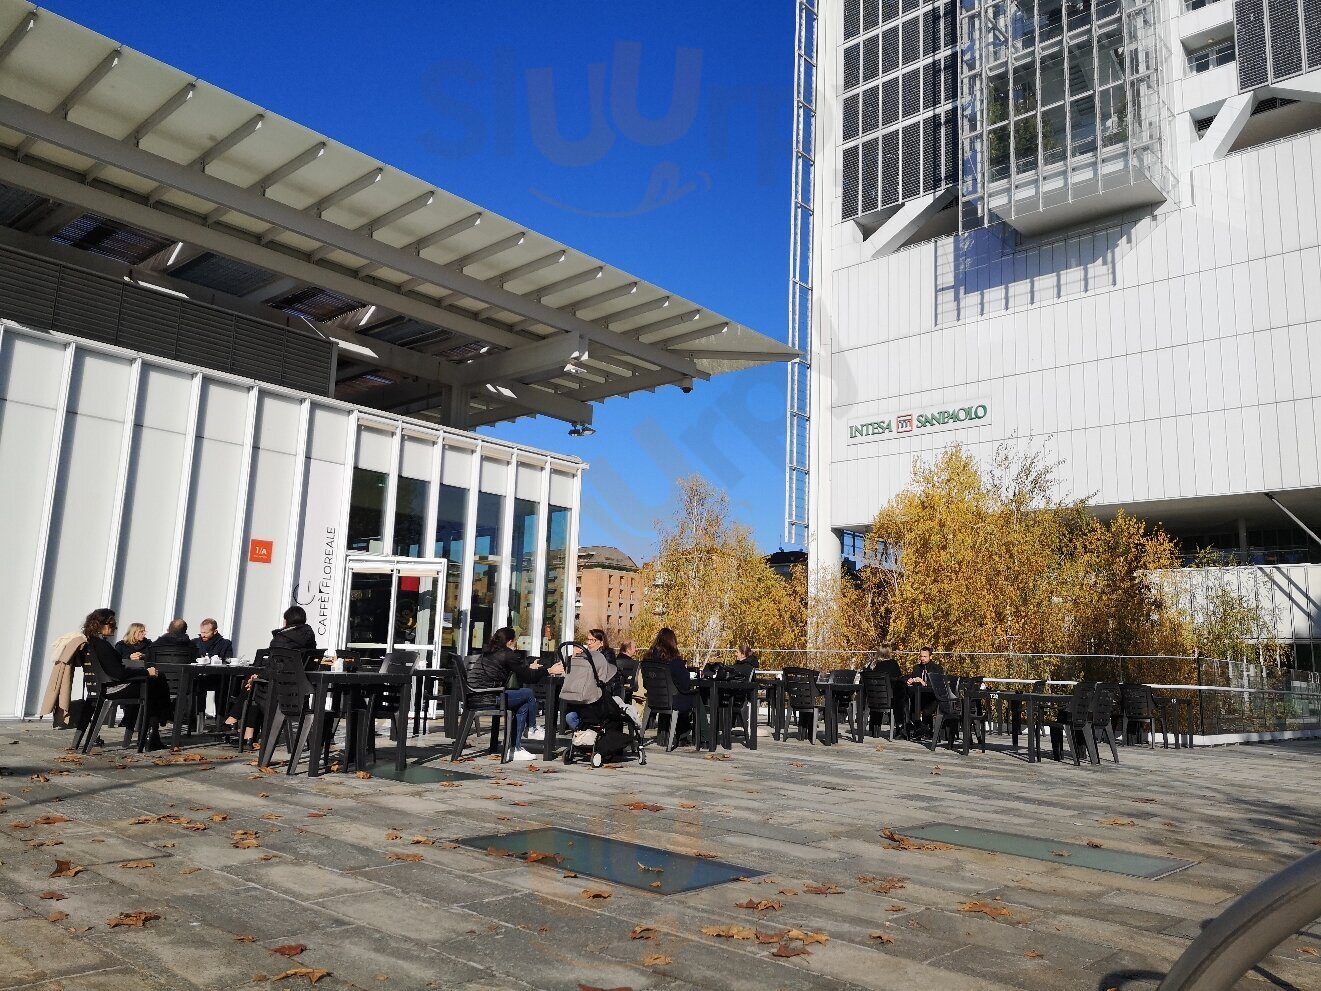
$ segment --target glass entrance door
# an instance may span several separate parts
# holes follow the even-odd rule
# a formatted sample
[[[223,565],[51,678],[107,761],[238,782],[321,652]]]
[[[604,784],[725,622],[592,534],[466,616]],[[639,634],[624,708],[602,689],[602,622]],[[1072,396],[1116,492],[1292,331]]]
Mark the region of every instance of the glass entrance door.
[[[443,610],[447,562],[443,560],[391,559],[358,559],[348,563],[348,591],[343,624],[345,653],[384,654],[394,650],[414,651],[419,654],[419,666],[432,666],[443,625],[447,625]]]

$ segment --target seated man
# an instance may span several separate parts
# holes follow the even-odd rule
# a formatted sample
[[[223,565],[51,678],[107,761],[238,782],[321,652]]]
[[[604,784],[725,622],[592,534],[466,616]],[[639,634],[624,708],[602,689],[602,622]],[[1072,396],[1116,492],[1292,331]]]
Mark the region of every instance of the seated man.
[[[208,617],[202,621],[199,627],[199,636],[191,641],[197,651],[200,658],[217,658],[222,661],[227,661],[233,657],[233,647],[231,642],[219,634],[217,620]]]
[[[163,647],[173,656],[196,659],[199,653],[192,639],[188,637],[188,624],[183,618],[176,618],[169,624],[167,633],[157,638],[151,645],[151,651],[153,655]]]
[[[920,650],[918,663],[906,683],[909,690],[909,705],[907,733],[910,739],[915,737],[925,721],[935,710],[936,700],[930,684],[929,671],[940,666],[932,659],[933,651],[931,647],[924,647]]]

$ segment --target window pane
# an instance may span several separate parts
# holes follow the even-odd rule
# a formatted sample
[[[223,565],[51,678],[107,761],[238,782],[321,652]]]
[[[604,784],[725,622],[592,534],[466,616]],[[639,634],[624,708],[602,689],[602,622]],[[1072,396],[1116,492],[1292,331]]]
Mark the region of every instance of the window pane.
[[[394,532],[393,533],[394,555],[421,558],[423,545],[423,531],[425,522],[428,482],[417,479],[400,476],[397,483]]]
[[[355,468],[353,474],[347,540],[348,551],[384,554],[383,532],[386,473],[363,468]]]
[[[351,575],[349,598],[347,642],[349,646],[386,646],[389,629],[391,596],[393,577],[390,573],[367,573],[355,572]]]
[[[473,586],[471,604],[471,638],[470,649],[479,651],[493,631],[494,608],[499,576],[504,497],[490,492],[478,492],[477,516],[474,546],[475,563],[473,573]]]
[[[446,594],[441,639],[442,648],[455,649],[455,631],[453,625],[459,607],[458,600],[464,552],[464,537],[466,525],[467,499],[467,490],[458,486],[441,484],[438,500],[434,552],[434,557],[447,559]]]
[[[520,637],[533,635],[531,627],[533,603],[535,592],[536,536],[538,504],[530,500],[516,498],[514,504],[509,595],[509,624]]]
[[[567,508],[553,505],[549,507],[547,534],[545,576],[545,596],[543,630],[543,650],[547,649],[544,641],[551,640],[550,649],[553,649],[561,634],[566,599],[565,587],[568,565],[567,552],[571,510]]]

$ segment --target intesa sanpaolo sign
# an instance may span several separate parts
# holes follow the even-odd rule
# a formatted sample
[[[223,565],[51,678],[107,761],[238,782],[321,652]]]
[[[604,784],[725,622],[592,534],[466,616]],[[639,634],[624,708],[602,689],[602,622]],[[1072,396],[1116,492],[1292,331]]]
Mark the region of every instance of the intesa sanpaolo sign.
[[[849,444],[866,443],[937,432],[944,430],[986,426],[991,422],[991,404],[988,398],[979,398],[975,400],[921,407],[911,406],[902,411],[879,415],[853,418],[848,421],[846,439]]]

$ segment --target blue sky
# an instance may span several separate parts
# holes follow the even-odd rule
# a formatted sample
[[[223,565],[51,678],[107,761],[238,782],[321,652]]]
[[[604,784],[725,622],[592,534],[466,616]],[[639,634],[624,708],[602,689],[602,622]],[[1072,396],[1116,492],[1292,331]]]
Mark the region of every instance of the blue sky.
[[[674,0],[665,4],[514,0],[504,3],[410,2],[227,2],[189,5],[156,0],[109,4],[101,0],[52,0],[43,6],[718,312],[780,340],[785,340],[793,31],[792,0]],[[570,439],[563,423],[528,419],[488,431],[512,440],[583,457],[592,464],[584,488],[583,544],[609,543],[645,559],[655,546],[653,522],[673,505],[675,477],[698,471],[729,492],[735,512],[768,551],[780,545],[783,508],[784,368],[778,365],[699,383],[689,396],[672,387],[598,406],[595,437]],[[637,66],[636,99],[627,80]]]

